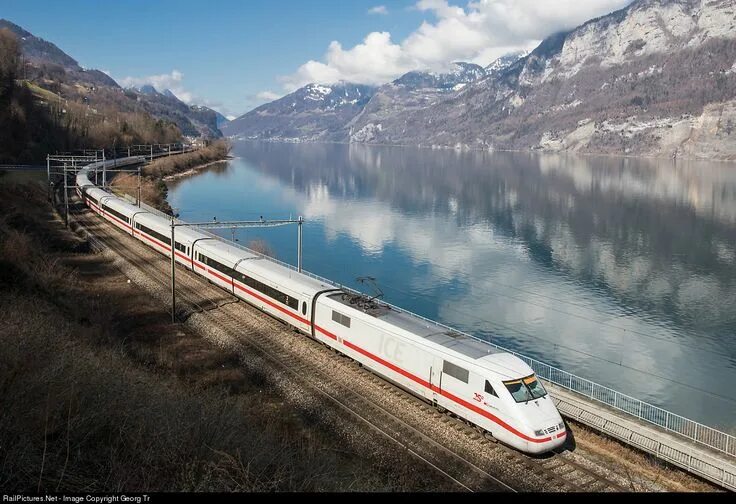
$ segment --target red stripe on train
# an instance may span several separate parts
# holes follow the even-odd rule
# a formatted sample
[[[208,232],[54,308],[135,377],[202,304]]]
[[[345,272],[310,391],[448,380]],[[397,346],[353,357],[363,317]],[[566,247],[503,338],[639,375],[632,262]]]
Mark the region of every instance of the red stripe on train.
[[[532,438],[517,430],[502,420],[488,412],[444,390],[442,390],[417,376],[374,354],[346,340],[342,340],[344,345],[360,353],[399,374],[406,377],[425,388],[438,393],[458,404],[487,418],[510,432],[523,439],[530,442],[539,443],[550,441],[551,437],[539,439]],[[328,337],[337,340],[337,336],[320,327],[315,324],[315,328]]]
[[[198,261],[190,259],[188,256],[176,252],[176,255],[188,261],[192,261],[196,266],[223,282],[229,283],[241,290],[265,303],[272,307],[309,326],[310,321],[292,313],[285,308],[266,298],[246,288],[239,282],[224,276],[214,270],[207,267]],[[135,232],[139,234],[159,247],[166,250],[170,251],[170,245],[166,245],[154,238],[150,237],[141,231],[135,230]]]
[[[487,418],[517,436],[527,441],[535,443],[542,443],[550,441],[551,437],[538,439],[532,438],[517,430],[502,420],[488,412],[446,391],[442,390],[417,376],[344,339],[343,344],[395,372],[434,392],[436,392],[458,404]],[[196,261],[192,260],[195,265],[224,282],[230,283],[239,289],[280,311],[305,324],[311,326],[310,321],[288,311],[284,308],[244,287],[237,281],[227,278]],[[170,247],[140,231],[133,231],[164,250],[170,250]],[[333,340],[338,340],[337,336],[315,324],[314,328]],[[188,261],[192,259],[176,251],[176,255]],[[567,433],[556,434],[556,438],[564,437]]]

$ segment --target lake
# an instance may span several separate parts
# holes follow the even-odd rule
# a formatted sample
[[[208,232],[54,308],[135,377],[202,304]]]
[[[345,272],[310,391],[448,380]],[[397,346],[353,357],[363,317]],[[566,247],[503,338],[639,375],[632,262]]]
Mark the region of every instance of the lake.
[[[703,423],[736,432],[736,163],[722,163],[502,152],[478,152],[356,145],[235,142],[232,162],[170,184],[169,203],[187,221],[275,219],[304,216],[304,269],[368,293],[383,291],[385,300]],[[233,235],[243,245],[263,240],[282,261],[297,264],[296,226],[240,229]],[[232,240],[232,230],[221,230],[219,234]],[[372,276],[375,284],[357,279]]]

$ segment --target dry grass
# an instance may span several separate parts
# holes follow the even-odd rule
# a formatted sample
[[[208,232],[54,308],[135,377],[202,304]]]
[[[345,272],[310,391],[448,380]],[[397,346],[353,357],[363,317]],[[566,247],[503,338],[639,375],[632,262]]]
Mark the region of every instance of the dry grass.
[[[157,159],[143,169],[141,185],[141,197],[142,201],[165,213],[171,214],[172,210],[166,199],[168,190],[163,178],[170,175],[180,173],[214,161],[224,160],[228,155],[230,148],[229,144],[224,140],[219,140],[204,148],[191,153],[179,154]],[[115,191],[124,193],[136,198],[138,197],[138,175],[123,173],[115,177],[111,184]]]
[[[671,491],[686,492],[700,492],[713,491],[715,487],[678,469],[669,466],[665,463],[649,455],[626,446],[615,440],[600,434],[579,423],[573,423],[577,447],[603,460],[612,460],[615,464],[623,469],[631,491],[641,491],[645,489],[653,482]]]
[[[262,377],[245,375],[235,355],[222,352],[182,328],[166,324],[167,313],[140,291],[136,299],[128,284],[96,255],[60,255],[53,251],[75,240],[55,238],[47,214],[39,210],[44,190],[0,185],[0,270],[0,301],[4,315],[0,344],[0,486],[5,492],[52,491],[82,492],[123,491],[239,491],[376,489],[396,490],[417,481],[409,465],[384,468],[356,455],[331,433],[308,429],[309,422],[276,396]],[[86,261],[93,261],[103,271],[71,270],[69,260],[79,267]]]
[[[154,179],[161,179],[167,176],[183,172],[198,166],[211,162],[225,159],[229,152],[230,146],[226,140],[218,140],[210,145],[194,152],[174,155],[157,159],[145,167],[143,171],[145,175]]]
[[[149,177],[141,177],[141,200],[147,204],[163,211],[169,211],[170,209],[166,200],[166,186],[162,181],[153,179]],[[138,179],[137,175],[126,173],[121,173],[116,176],[111,185],[115,191],[127,194],[135,198],[138,198]]]
[[[52,303],[27,296],[14,296],[6,306],[8,334],[0,347],[0,385],[3,414],[0,424],[3,466],[0,486],[9,491],[38,491],[171,490],[196,491],[235,490],[303,490],[316,488],[309,484],[313,470],[327,471],[327,456],[316,456],[317,450],[302,449],[298,437],[283,437],[273,422],[241,400],[215,388],[185,391],[175,379],[133,367],[112,328],[60,318]],[[107,347],[97,346],[105,340]]]

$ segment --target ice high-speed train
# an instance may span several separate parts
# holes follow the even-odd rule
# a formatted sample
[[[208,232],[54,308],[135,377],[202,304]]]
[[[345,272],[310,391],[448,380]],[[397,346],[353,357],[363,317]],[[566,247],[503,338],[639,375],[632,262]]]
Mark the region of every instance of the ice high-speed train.
[[[563,445],[567,433],[565,425],[551,398],[530,367],[520,359],[481,341],[383,303],[301,273],[191,228],[178,227],[175,234],[175,261],[268,314],[361,363],[365,367],[436,406],[450,411],[486,431],[499,441],[525,452],[542,453]],[[95,186],[90,180],[89,174],[102,168],[102,163],[94,163],[77,173],[77,193],[90,209],[128,234],[170,258],[170,221],[156,214],[145,211]]]

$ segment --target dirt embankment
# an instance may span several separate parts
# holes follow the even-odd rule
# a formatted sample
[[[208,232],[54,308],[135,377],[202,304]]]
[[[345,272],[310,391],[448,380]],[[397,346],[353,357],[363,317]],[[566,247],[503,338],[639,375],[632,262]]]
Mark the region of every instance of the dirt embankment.
[[[166,199],[168,191],[165,181],[175,177],[188,175],[218,163],[225,161],[229,158],[230,144],[225,140],[218,140],[210,145],[197,151],[181,154],[177,154],[157,159],[142,169],[141,196],[142,201],[166,213],[171,214],[172,210]],[[125,193],[137,199],[138,181],[136,174],[121,173],[117,176],[111,184],[115,191]]]
[[[41,186],[0,184],[0,299],[4,318],[0,335],[0,433],[0,487],[7,492],[49,491],[86,492],[118,490],[155,491],[383,490],[422,489],[407,482],[408,467],[379,468],[315,426],[256,377],[243,370],[237,355],[217,348],[182,325],[170,323],[166,309],[128,279],[103,256],[90,253],[86,243],[64,229],[45,204],[45,191]]]

